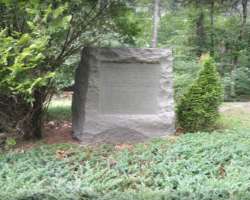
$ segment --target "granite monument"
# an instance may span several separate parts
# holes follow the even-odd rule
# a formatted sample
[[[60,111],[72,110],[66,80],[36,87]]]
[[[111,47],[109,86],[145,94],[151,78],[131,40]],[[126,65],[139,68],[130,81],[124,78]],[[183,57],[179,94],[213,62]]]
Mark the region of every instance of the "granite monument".
[[[82,52],[80,64],[76,71],[75,80],[75,84],[72,107],[72,115],[73,133],[76,138],[80,139],[85,135],[94,135],[127,130],[129,132],[138,132],[148,137],[154,137],[163,136],[175,133],[175,120],[172,63],[171,49],[137,48],[84,48]]]

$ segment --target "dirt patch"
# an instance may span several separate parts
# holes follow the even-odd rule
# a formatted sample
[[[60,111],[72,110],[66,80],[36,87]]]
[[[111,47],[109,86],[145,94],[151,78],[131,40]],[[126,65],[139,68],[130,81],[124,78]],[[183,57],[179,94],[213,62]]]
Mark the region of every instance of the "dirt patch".
[[[80,144],[80,142],[74,139],[73,138],[71,132],[72,134],[72,126],[70,122],[66,121],[60,122],[52,121],[45,124],[43,134],[43,139],[41,140],[27,140],[29,141],[24,140],[20,137],[18,137],[16,138],[17,142],[17,144],[15,147],[15,148],[20,150],[33,148],[42,144],[56,144],[65,143],[76,144]]]
[[[149,140],[149,138],[140,133],[136,131],[124,128],[125,129],[119,128],[119,130],[115,129],[111,129],[103,133],[96,135],[90,135],[90,134],[82,136],[82,141],[75,140],[72,135],[72,126],[71,122],[65,121],[61,122],[51,121],[47,123],[46,122],[44,130],[43,139],[39,141],[32,140],[28,141],[18,140],[16,148],[19,149],[29,149],[42,144],[57,144],[64,143],[84,145],[93,146],[97,146],[103,144],[110,144],[114,145],[127,144],[132,144],[141,143]]]
[[[44,139],[43,139],[46,144],[63,143],[79,143],[77,140],[73,139],[72,134],[72,126],[71,122],[65,121],[61,122],[57,122],[51,121],[45,125]]]

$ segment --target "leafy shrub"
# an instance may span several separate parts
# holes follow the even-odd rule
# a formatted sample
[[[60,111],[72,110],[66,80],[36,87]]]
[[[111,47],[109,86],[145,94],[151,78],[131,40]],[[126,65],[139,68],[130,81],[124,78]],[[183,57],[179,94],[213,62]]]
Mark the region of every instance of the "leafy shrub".
[[[222,94],[223,92],[218,73],[214,62],[212,58],[207,56],[202,59],[203,64],[203,68],[200,73],[198,78],[192,85],[186,94],[184,94],[180,101],[179,105],[177,107],[177,113],[179,125],[186,131],[192,132],[206,130],[210,130],[215,124],[217,120],[219,115],[218,108],[222,101]]]
[[[10,36],[7,34],[7,30],[2,30],[0,33],[0,41],[1,45],[0,50],[0,87],[1,95],[19,95],[24,96],[25,99],[30,102],[33,100],[32,94],[35,88],[44,86],[47,84],[47,80],[53,76],[53,73],[47,73],[38,68],[42,66],[45,58],[43,54],[46,48],[47,42],[47,38],[35,38],[31,35],[27,34],[22,34],[16,33],[15,37]]]
[[[49,80],[54,76],[54,73],[44,71],[44,61],[45,57],[44,54],[48,40],[46,37],[37,37],[32,34],[13,33],[13,35],[9,35],[7,29],[1,30],[0,28],[0,131],[9,132],[14,132],[14,128],[19,133],[25,134],[24,130],[30,129],[31,123],[27,123],[33,114],[32,109],[34,106],[34,91],[42,88],[47,85]]]

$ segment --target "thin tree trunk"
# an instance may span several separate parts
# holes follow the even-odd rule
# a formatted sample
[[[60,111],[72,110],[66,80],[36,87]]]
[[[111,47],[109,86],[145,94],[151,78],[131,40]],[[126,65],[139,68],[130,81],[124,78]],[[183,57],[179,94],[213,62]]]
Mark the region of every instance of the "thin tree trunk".
[[[45,88],[41,88],[34,91],[34,93],[33,98],[34,96],[34,101],[32,105],[30,105],[29,112],[26,118],[23,123],[23,128],[24,138],[26,139],[30,139],[32,138],[37,139],[41,139],[42,137],[43,118],[44,112],[44,103],[46,99],[47,94]]]
[[[159,14],[160,8],[160,0],[154,0],[154,8],[153,13],[154,11],[153,18],[153,23],[152,38],[152,42],[151,46],[152,48],[156,48],[157,47],[158,39],[158,30],[160,18]]]
[[[204,53],[206,48],[205,49],[206,43],[206,38],[204,24],[204,16],[203,9],[201,4],[203,4],[198,0],[196,2],[196,8],[199,12],[196,22],[196,38],[197,48],[196,53],[198,57],[199,57]]]
[[[247,14],[248,0],[242,0],[242,21],[241,32],[241,36],[240,36],[242,40],[242,38],[243,37],[245,30],[245,28],[247,20]]]
[[[210,52],[211,56],[214,56],[214,0],[211,0],[210,15],[210,23],[211,29],[210,38],[211,42],[210,47]]]
[[[38,139],[42,138],[42,129],[43,123],[42,125],[43,117],[43,112],[44,94],[39,90],[34,92],[34,96],[35,100],[33,104],[33,111],[31,121],[32,132],[31,133],[33,137]]]
[[[99,8],[101,11],[105,10],[106,5],[107,7],[108,1],[109,0],[100,0],[98,1],[99,7]]]
[[[236,87],[235,82],[235,75],[237,67],[236,68],[237,62],[237,58],[236,55],[232,63],[232,68],[230,74],[230,80],[231,78],[230,87],[230,94],[231,98],[235,98],[236,96],[236,90],[235,85]]]

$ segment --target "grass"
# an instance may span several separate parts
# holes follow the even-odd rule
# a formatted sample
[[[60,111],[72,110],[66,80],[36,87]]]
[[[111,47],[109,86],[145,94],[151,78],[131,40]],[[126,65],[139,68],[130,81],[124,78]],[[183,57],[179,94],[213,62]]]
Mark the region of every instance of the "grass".
[[[64,98],[60,99],[53,99],[50,104],[48,108],[47,119],[49,121],[53,120],[60,121],[70,121],[71,119],[71,99],[67,98]]]
[[[0,200],[26,200],[30,199],[71,200],[97,199],[102,200],[116,199],[125,200],[149,200],[153,199],[160,200],[224,200],[228,199],[237,200],[250,200],[250,115],[245,106],[239,108],[233,104],[224,104],[220,123],[225,129],[218,132],[187,134],[171,139],[159,139],[143,144],[139,144],[130,149],[119,149],[113,146],[104,145],[97,148],[76,146],[68,144],[44,145],[25,151],[17,152],[11,151],[6,154],[0,155]],[[49,112],[58,117],[63,109],[65,120],[69,114],[70,103],[57,101],[50,105]]]
[[[222,107],[221,118],[219,122],[221,127],[229,129],[249,128],[250,128],[250,103],[224,103]]]

